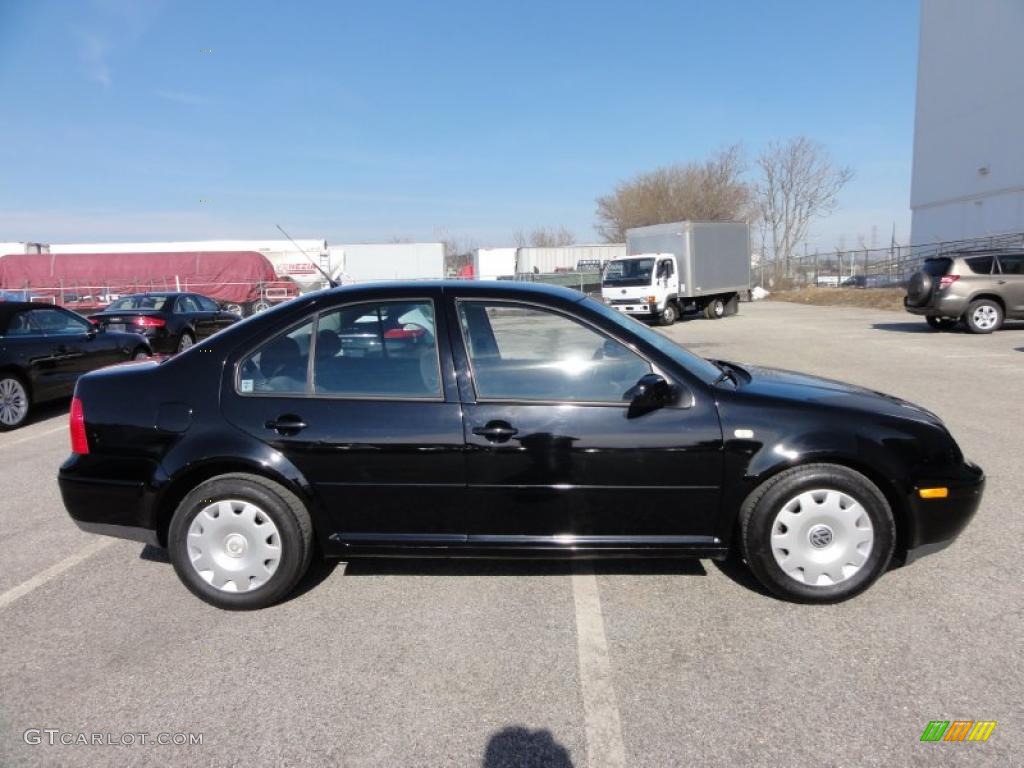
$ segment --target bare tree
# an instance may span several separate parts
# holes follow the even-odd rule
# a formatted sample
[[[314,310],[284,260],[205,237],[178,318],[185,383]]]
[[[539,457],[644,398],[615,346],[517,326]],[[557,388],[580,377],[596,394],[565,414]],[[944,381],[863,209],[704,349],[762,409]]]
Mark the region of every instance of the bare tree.
[[[574,244],[576,240],[575,235],[563,225],[557,228],[540,227],[534,229],[527,234],[521,229],[513,233],[512,239],[515,246],[520,247],[530,246],[537,247],[560,247]]]
[[[801,135],[783,142],[771,142],[755,161],[761,177],[754,189],[759,213],[764,222],[775,259],[784,265],[784,274],[789,275],[791,258],[799,244],[806,241],[810,224],[814,219],[828,215],[836,208],[838,192],[853,178],[853,169],[834,165],[823,145]]]
[[[634,227],[685,220],[714,221],[752,219],[756,213],[749,186],[742,178],[745,168],[743,152],[738,144],[723,150],[717,155],[702,162],[672,165],[641,174],[628,181],[620,183],[611,194],[597,198],[597,231],[608,242],[624,242],[626,229]]]
[[[456,273],[463,267],[472,262],[472,252],[478,248],[478,244],[475,239],[467,237],[461,237],[454,235],[445,227],[439,227],[434,229],[434,235],[437,240],[443,243],[445,255],[444,259],[446,273]]]

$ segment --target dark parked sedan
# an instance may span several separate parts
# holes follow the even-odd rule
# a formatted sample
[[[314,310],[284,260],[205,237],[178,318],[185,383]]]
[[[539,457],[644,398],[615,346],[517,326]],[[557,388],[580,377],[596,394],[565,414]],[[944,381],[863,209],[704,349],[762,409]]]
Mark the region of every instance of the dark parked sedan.
[[[90,315],[90,320],[101,327],[117,330],[133,330],[144,334],[155,351],[170,354],[183,351],[216,332],[240,320],[239,315],[221,309],[215,300],[199,294],[174,292],[152,292],[121,297],[113,302],[101,312]]]
[[[0,431],[20,427],[27,419],[34,404],[71,395],[76,381],[80,375],[100,367],[133,359],[148,357],[151,351],[145,339],[136,333],[101,332],[82,317],[68,310],[46,303],[6,301],[0,303]]]
[[[316,543],[329,558],[370,555],[519,557],[678,556],[724,558],[735,548],[766,587],[787,599],[834,603],[864,590],[896,559],[905,562],[950,543],[969,522],[982,497],[983,473],[967,461],[938,416],[907,402],[858,387],[799,374],[698,358],[658,333],[574,291],[547,287],[464,281],[356,286],[311,294],[249,319],[169,361],[91,374],[79,381],[71,423],[72,453],[59,472],[65,506],[81,528],[167,547],[178,576],[198,597],[225,608],[263,607],[287,596],[307,570]],[[353,355],[340,341],[354,327],[379,335]],[[399,324],[420,342],[391,333]]]

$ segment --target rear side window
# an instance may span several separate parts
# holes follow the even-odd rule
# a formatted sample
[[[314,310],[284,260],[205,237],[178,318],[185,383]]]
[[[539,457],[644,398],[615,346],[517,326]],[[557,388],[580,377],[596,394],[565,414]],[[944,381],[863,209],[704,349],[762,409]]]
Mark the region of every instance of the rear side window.
[[[306,394],[308,365],[313,324],[312,320],[294,330],[276,337],[263,345],[242,362],[239,374],[238,388],[240,393]]]
[[[922,270],[931,276],[936,277],[946,275],[952,264],[952,260],[948,258],[931,258],[925,260],[922,266]]]
[[[32,318],[32,314],[29,310],[15,314],[11,317],[6,332],[6,336],[23,336],[37,334],[42,332]]]
[[[1024,275],[1024,254],[1016,254],[1012,255],[1005,255],[998,257],[1003,274],[1014,275]]]
[[[314,393],[327,396],[389,398],[440,398],[442,393],[433,303],[425,300],[374,303],[343,307],[320,316],[315,342],[314,361]]]
[[[965,261],[972,272],[976,274],[993,274],[994,257],[990,256],[981,256],[965,259]]]

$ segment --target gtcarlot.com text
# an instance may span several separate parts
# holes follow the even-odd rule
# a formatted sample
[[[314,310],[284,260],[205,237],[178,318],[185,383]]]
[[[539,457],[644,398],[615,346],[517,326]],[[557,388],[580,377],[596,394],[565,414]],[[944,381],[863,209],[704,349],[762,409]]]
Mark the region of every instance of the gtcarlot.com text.
[[[138,746],[198,746],[203,744],[203,733],[164,732],[156,733],[144,732],[104,733],[65,731],[49,728],[32,728],[24,731],[23,736],[24,742],[29,745],[72,746],[123,746],[127,747]]]

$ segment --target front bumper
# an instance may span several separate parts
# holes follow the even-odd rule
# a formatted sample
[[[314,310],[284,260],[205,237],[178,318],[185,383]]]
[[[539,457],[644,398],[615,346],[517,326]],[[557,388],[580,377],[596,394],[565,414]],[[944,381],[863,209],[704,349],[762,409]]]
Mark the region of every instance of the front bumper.
[[[905,565],[924,556],[943,549],[951,544],[966,527],[975,514],[980,504],[985,486],[985,477],[981,467],[966,461],[950,476],[921,478],[917,483],[909,499],[910,514],[907,519]],[[919,488],[948,487],[948,497],[940,499],[921,499],[918,493]]]
[[[613,304],[609,306],[614,309],[621,312],[632,315],[638,315],[649,316],[657,313],[657,306],[645,303],[637,303],[635,304]]]

